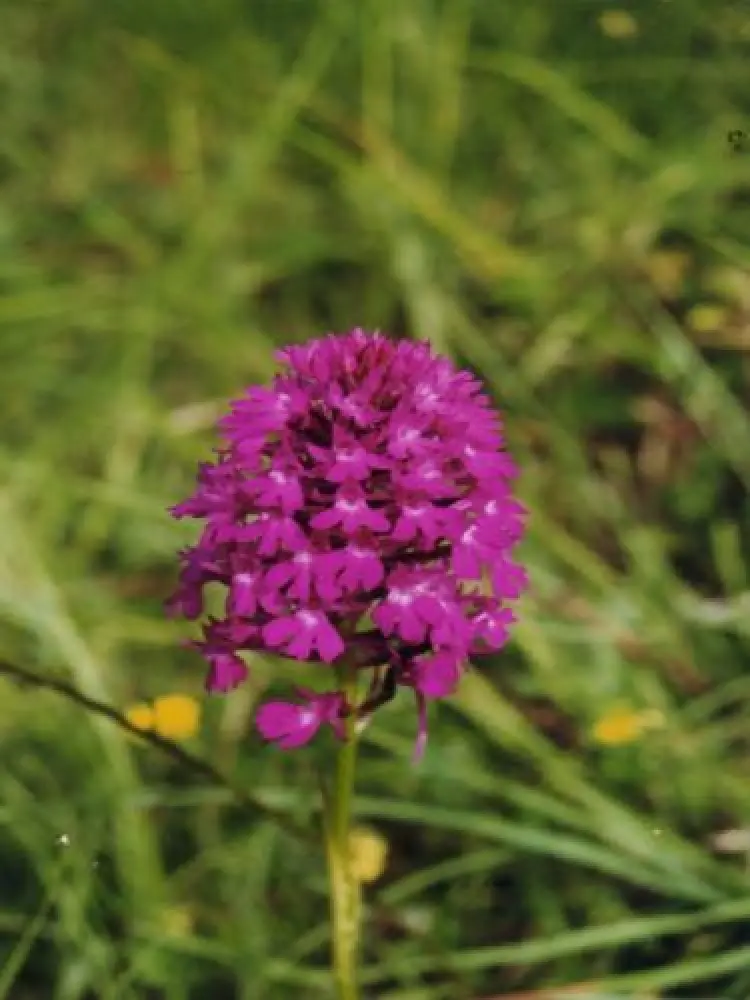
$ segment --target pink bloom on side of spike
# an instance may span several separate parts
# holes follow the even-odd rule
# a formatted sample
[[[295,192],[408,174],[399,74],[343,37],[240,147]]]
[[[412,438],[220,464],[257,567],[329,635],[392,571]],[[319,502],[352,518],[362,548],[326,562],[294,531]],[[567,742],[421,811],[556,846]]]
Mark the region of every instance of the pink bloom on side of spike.
[[[211,693],[216,692],[226,692],[238,686],[247,678],[248,672],[247,667],[239,657],[230,653],[215,653],[210,656],[210,670],[205,682],[206,690]]]
[[[265,740],[275,742],[283,749],[292,749],[308,743],[315,735],[323,724],[330,725],[339,739],[344,739],[343,715],[346,708],[345,698],[338,692],[318,694],[299,687],[298,692],[305,700],[303,704],[279,701],[270,701],[260,706],[256,714],[256,727]]]
[[[302,704],[272,700],[258,711],[258,726],[265,738],[286,749],[305,744],[326,723],[340,736],[343,716],[349,711],[367,717],[399,688],[410,688],[418,702],[418,752],[425,746],[427,703],[453,693],[472,655],[495,651],[505,644],[515,617],[511,606],[529,585],[526,572],[513,553],[524,533],[526,513],[511,491],[519,470],[503,444],[503,423],[477,378],[434,353],[429,344],[355,330],[284,348],[275,355],[285,370],[267,387],[249,387],[219,424],[224,439],[214,461],[200,465],[194,494],[170,510],[176,518],[193,517],[205,522],[199,542],[181,552],[181,576],[167,610],[190,619],[202,618],[204,588],[210,584],[226,587],[225,617],[204,623],[202,640],[191,643],[208,661],[207,690],[227,692],[246,680],[247,668],[239,653],[262,651],[322,666],[351,663],[365,676],[371,671],[371,692],[360,705],[346,705],[342,691],[305,696]],[[382,669],[389,683],[379,684]]]

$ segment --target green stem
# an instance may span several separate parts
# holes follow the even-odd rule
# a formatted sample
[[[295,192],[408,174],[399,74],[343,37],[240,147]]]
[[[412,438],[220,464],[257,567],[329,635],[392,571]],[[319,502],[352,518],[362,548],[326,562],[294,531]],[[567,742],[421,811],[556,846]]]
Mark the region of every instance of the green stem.
[[[324,819],[330,883],[333,965],[338,1000],[358,1000],[357,967],[360,910],[360,887],[352,872],[349,837],[357,746],[353,715],[346,720],[346,739],[340,744],[337,754],[333,793],[324,797]],[[356,696],[356,670],[341,667],[340,681],[350,704],[354,704]]]

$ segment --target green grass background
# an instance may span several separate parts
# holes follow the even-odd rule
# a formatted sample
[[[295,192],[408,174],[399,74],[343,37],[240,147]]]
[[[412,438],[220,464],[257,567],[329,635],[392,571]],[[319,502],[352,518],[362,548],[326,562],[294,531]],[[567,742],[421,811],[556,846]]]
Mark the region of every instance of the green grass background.
[[[733,153],[726,132],[750,129],[750,4],[743,0],[626,0],[636,33],[612,38],[601,26],[607,0],[254,0],[0,1],[0,658],[63,680],[116,708],[176,690],[205,701],[202,729],[189,745],[262,802],[313,832],[317,814],[315,765],[330,766],[329,743],[289,756],[262,745],[252,729],[253,708],[265,691],[283,690],[291,675],[270,657],[255,661],[252,683],[226,698],[204,699],[200,658],[178,646],[192,631],[161,612],[175,579],[176,549],[196,535],[164,512],[190,490],[195,466],[216,442],[212,424],[241,386],[271,377],[273,347],[356,325],[423,338],[480,374],[503,412],[531,518],[524,554],[533,582],[512,644],[433,713],[425,763],[409,766],[416,714],[406,695],[380,713],[365,737],[355,811],[389,840],[388,872],[367,894],[362,977],[369,1000],[460,1000],[588,982],[604,994],[744,999],[750,996],[750,853],[717,851],[716,834],[750,826],[748,487],[750,483],[750,141]],[[264,1000],[331,997],[323,850],[290,834],[272,813],[251,806],[63,697],[0,677],[0,999],[19,1000]],[[622,747],[597,746],[590,727],[617,700],[664,713],[665,725]]]

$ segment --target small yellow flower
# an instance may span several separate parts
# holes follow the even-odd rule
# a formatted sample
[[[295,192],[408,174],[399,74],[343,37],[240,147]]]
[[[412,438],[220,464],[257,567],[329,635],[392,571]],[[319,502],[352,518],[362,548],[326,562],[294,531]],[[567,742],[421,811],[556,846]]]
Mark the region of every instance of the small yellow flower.
[[[360,882],[366,884],[376,881],[385,872],[388,852],[388,844],[386,840],[380,833],[369,827],[360,826],[353,829],[349,836],[350,856],[353,876]]]
[[[187,739],[193,736],[198,730],[200,719],[200,707],[198,702],[190,696],[178,694],[157,697],[154,702],[154,727],[159,734],[165,737],[173,739]]]
[[[697,333],[712,333],[720,330],[728,318],[728,310],[725,305],[704,303],[693,307],[687,312],[686,320],[689,327]]]
[[[151,706],[146,703],[138,703],[131,706],[125,713],[125,718],[136,728],[142,730],[149,730],[153,728],[154,722],[154,714]]]
[[[596,742],[606,745],[621,745],[633,742],[639,738],[644,728],[643,713],[635,712],[628,708],[618,706],[607,711],[595,724],[592,731],[592,735]]]
[[[598,21],[600,29],[607,37],[619,39],[632,37],[638,34],[638,24],[634,17],[628,12],[624,10],[614,9],[603,12],[599,17]]]

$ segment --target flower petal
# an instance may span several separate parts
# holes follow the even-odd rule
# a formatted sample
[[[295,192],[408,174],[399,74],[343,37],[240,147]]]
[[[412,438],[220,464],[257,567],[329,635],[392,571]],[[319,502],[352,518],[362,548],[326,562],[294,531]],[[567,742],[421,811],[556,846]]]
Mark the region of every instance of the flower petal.
[[[417,674],[417,689],[426,697],[430,699],[437,699],[449,696],[455,691],[460,677],[460,663],[457,657],[447,652],[441,652],[421,660],[415,665]]]
[[[236,655],[229,653],[214,653],[208,655],[210,670],[205,681],[205,688],[208,693],[225,692],[235,688],[247,678],[248,670],[243,661]]]
[[[290,640],[294,637],[297,627],[296,622],[294,617],[280,617],[270,622],[263,627],[262,632],[264,638],[270,647],[277,647],[282,645]]]

